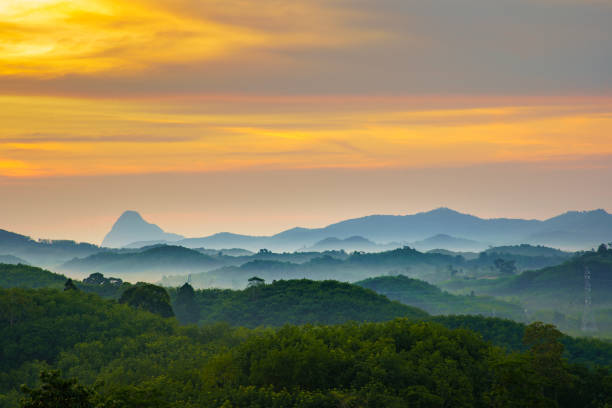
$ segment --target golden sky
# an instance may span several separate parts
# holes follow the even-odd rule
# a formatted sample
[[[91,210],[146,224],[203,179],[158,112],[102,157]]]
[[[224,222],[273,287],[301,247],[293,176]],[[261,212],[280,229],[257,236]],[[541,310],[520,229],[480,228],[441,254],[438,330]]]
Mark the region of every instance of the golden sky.
[[[0,162],[0,176],[66,176],[161,172],[172,171],[184,172],[259,168],[274,169],[343,167],[356,168],[453,166],[500,162],[557,160],[561,158],[612,154],[612,100],[582,101],[568,105],[545,101],[519,106],[510,105],[488,106],[476,101],[470,105],[414,109],[411,102],[402,100],[352,101],[346,96],[340,107],[337,101],[322,98],[315,103],[310,101],[274,99],[235,101],[228,105],[218,100],[111,100],[22,96],[0,96],[0,120],[3,124],[2,146],[3,156]]]
[[[545,0],[396,1],[392,0],[258,0],[1,0],[0,13],[0,189],[23,180],[131,175],[271,171],[315,171],[330,169],[377,172],[387,169],[451,169],[519,163],[526,166],[551,164],[566,171],[579,167],[609,168],[612,151],[612,5],[609,1]],[[377,212],[375,202],[355,212]],[[63,186],[48,193],[61,195]],[[610,205],[593,201],[593,207]],[[14,209],[22,197],[14,197]],[[432,199],[432,208],[442,203]],[[462,182],[477,184],[476,178]]]

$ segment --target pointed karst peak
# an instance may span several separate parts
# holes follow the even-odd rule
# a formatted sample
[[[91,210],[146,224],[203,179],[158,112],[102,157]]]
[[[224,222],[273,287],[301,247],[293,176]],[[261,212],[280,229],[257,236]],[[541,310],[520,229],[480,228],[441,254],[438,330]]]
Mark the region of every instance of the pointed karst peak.
[[[117,223],[121,221],[132,221],[130,220],[146,222],[138,212],[133,210],[125,210],[121,215],[116,222]]]
[[[458,214],[458,212],[450,208],[446,207],[439,207],[430,211],[430,213],[450,214]]]
[[[106,236],[102,242],[102,246],[109,247],[121,247],[135,242],[146,241],[176,241],[184,238],[179,235],[164,232],[160,227],[152,223],[147,222],[137,211],[129,210],[122,213],[113,225],[110,232]]]
[[[129,210],[123,212],[113,225],[112,230],[120,230],[124,228],[138,227],[140,226],[144,227],[146,226],[152,230],[154,229],[160,232],[164,232],[161,228],[154,224],[148,222],[144,220],[142,216],[136,211]]]

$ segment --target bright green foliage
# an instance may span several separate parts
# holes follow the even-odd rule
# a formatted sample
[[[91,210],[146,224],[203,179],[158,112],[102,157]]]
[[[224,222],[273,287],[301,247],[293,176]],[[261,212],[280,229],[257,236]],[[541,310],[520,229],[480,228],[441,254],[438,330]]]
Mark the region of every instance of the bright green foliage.
[[[127,304],[133,308],[142,309],[157,314],[163,317],[171,317],[175,315],[170,304],[170,297],[164,288],[148,283],[139,283],[126,289],[121,296],[118,303]]]
[[[290,407],[535,407],[539,406],[580,407],[602,407],[612,402],[610,371],[569,365],[555,353],[555,362],[569,382],[563,390],[549,385],[539,360],[540,350],[508,355],[503,350],[494,347],[469,330],[451,330],[434,323],[420,323],[405,319],[376,323],[347,323],[337,326],[285,326],[279,329],[233,329],[226,325],[179,327],[173,320],[118,304],[81,291],[69,293],[56,290],[0,290],[0,303],[14,306],[7,312],[5,307],[0,308],[0,408],[18,406],[18,385],[25,382],[31,387],[42,387],[36,380],[37,372],[48,367],[61,369],[64,374],[95,390],[91,401],[101,408]],[[532,326],[532,331],[543,345],[555,345],[554,329]]]
[[[460,328],[472,330],[482,335],[483,339],[503,348],[509,351],[525,351],[529,348],[523,341],[526,328],[524,324],[505,319],[495,318],[487,318],[479,316],[435,316],[430,319],[451,329]],[[612,343],[605,341],[589,338],[576,338],[563,335],[559,340],[564,346],[564,357],[573,363],[589,365],[612,366]]]
[[[350,400],[354,406],[402,407],[411,402],[428,402],[438,406],[468,407],[481,404],[487,389],[487,379],[492,374],[486,362],[491,348],[468,331],[451,331],[432,324],[412,324],[406,319],[380,324],[350,324],[322,327],[284,327],[278,331],[251,338],[234,350],[211,361],[205,372],[223,393],[237,394],[236,390],[248,390],[248,386],[261,390],[270,390],[278,393],[284,390],[294,390],[294,396],[287,406],[309,406],[300,403],[300,398],[315,395],[327,406],[338,406],[341,400]],[[241,406],[239,396],[232,396],[230,403]]]
[[[560,391],[566,388],[572,383],[568,373],[564,369],[564,362],[562,358],[564,347],[560,340],[563,335],[553,325],[545,324],[541,322],[536,322],[531,324],[526,328],[523,341],[529,348],[533,369],[541,379],[541,385],[554,394],[555,400]]]
[[[401,275],[396,276],[384,276],[372,278],[357,282],[355,284],[375,291],[386,296],[390,299],[399,301],[405,304],[420,308],[434,315],[445,314],[457,315],[466,314],[506,317],[519,321],[523,320],[524,314],[522,308],[518,305],[488,297],[459,295],[454,295],[444,292],[437,287],[421,280],[414,279]]]
[[[76,379],[72,379],[66,380],[61,378],[58,371],[41,371],[40,378],[42,384],[40,388],[34,389],[25,386],[21,389],[26,396],[23,400],[21,406],[23,408],[94,408],[92,400],[93,392],[82,385],[78,384]]]
[[[281,326],[288,323],[295,324],[317,323],[322,324],[335,324],[351,321],[384,321],[399,317],[406,317],[422,319],[429,315],[421,310],[392,301],[367,289],[346,283],[331,281],[291,280],[287,281],[277,281],[271,284],[258,284],[239,291],[210,289],[196,291],[196,299],[200,307],[200,322],[205,323],[226,322],[232,325],[249,327],[266,326]]]

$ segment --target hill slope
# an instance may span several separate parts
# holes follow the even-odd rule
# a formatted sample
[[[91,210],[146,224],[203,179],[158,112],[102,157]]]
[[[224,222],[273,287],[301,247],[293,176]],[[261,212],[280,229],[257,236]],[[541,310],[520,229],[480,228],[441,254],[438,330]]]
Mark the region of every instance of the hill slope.
[[[67,279],[65,276],[53,273],[49,271],[36,267],[26,265],[0,264],[0,288],[12,288],[16,287],[25,288],[62,288]]]
[[[48,267],[53,267],[76,257],[84,257],[101,251],[102,249],[95,245],[86,243],[78,243],[74,241],[66,240],[40,240],[36,241],[27,236],[22,235],[0,229],[0,253],[3,256],[10,256],[17,257],[31,264]]]
[[[449,275],[449,265],[465,263],[464,258],[432,253],[422,253],[411,248],[405,247],[389,251],[373,253],[356,253],[340,258],[326,254],[313,257],[303,263],[287,262],[277,260],[259,259],[249,260],[238,266],[228,266],[202,273],[192,274],[193,285],[201,288],[212,287],[244,288],[248,278],[256,275],[268,281],[283,279],[297,279],[304,278],[322,280],[329,279],[345,281],[354,281],[377,275],[385,274],[391,271],[413,274],[421,279],[432,281],[447,280]],[[161,280],[163,284],[169,286],[177,286],[186,281],[185,276],[168,276]]]
[[[402,407],[409,406],[443,407],[522,406],[597,407],[612,402],[609,382],[612,378],[608,370],[594,370],[565,364],[558,356],[546,357],[564,383],[549,380],[536,357],[526,353],[507,355],[495,349],[470,330],[449,330],[437,324],[398,319],[389,322],[327,326],[285,326],[279,329],[232,329],[222,324],[200,327],[178,327],[175,321],[76,291],[0,289],[0,381],[0,407],[18,408],[21,396],[18,391],[20,383],[39,388],[36,377],[40,369],[59,368],[66,377],[75,377],[79,383],[92,387],[97,402],[83,406],[145,407],[264,407],[302,408],[352,406]],[[520,335],[520,327],[477,317],[477,321],[451,321],[448,325],[484,327],[489,332],[498,330]],[[579,341],[583,351],[609,356],[610,344]]]
[[[247,327],[268,326],[281,326],[285,324],[304,324],[308,323],[335,324],[351,321],[381,321],[390,320],[396,317],[408,317],[414,319],[422,319],[428,317],[427,313],[419,309],[391,301],[385,297],[367,289],[346,283],[332,281],[290,280],[286,281],[282,280],[237,291],[210,289],[196,291],[196,301],[200,308],[200,323],[226,322],[234,325]]]
[[[454,295],[444,292],[437,287],[426,282],[401,276],[384,276],[372,278],[357,282],[355,284],[369,289],[405,304],[420,308],[434,315],[463,315],[470,314],[475,315],[496,316],[508,318],[521,322],[525,316],[521,306],[489,297]]]
[[[88,274],[94,272],[101,272],[122,277],[139,276],[149,276],[151,280],[159,279],[160,273],[171,271],[186,273],[199,272],[223,265],[218,259],[194,250],[178,246],[161,245],[134,252],[103,252],[81,259],[74,259],[62,265],[60,270]]]
[[[442,248],[455,251],[474,251],[483,249],[486,245],[482,243],[472,240],[461,238],[459,238],[445,234],[438,234],[423,240],[414,242],[410,245],[417,249],[426,251],[428,250]]]
[[[585,297],[585,271],[590,272],[592,308],[599,330],[597,335],[612,337],[612,273],[612,249],[601,249],[580,254],[561,264],[536,270],[526,271],[519,275],[496,279],[454,280],[444,284],[445,289],[466,292],[474,289],[475,293],[514,298],[522,303],[529,312],[530,319],[540,320],[554,323],[566,332],[576,334],[580,333]]]
[[[28,264],[28,262],[18,257],[11,255],[0,255],[0,263],[9,264],[16,264],[14,265],[21,264]]]

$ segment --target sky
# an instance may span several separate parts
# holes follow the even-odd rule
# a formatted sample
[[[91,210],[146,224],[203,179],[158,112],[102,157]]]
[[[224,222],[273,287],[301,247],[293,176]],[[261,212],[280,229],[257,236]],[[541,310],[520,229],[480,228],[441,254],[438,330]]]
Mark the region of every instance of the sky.
[[[612,1],[606,0],[275,0],[1,0],[0,5],[0,228],[43,238],[66,238],[99,243],[123,210],[135,210],[168,231],[197,237],[220,231],[265,235],[296,226],[319,227],[342,219],[378,213],[407,214],[445,206],[484,217],[547,218],[568,210],[612,209]]]

